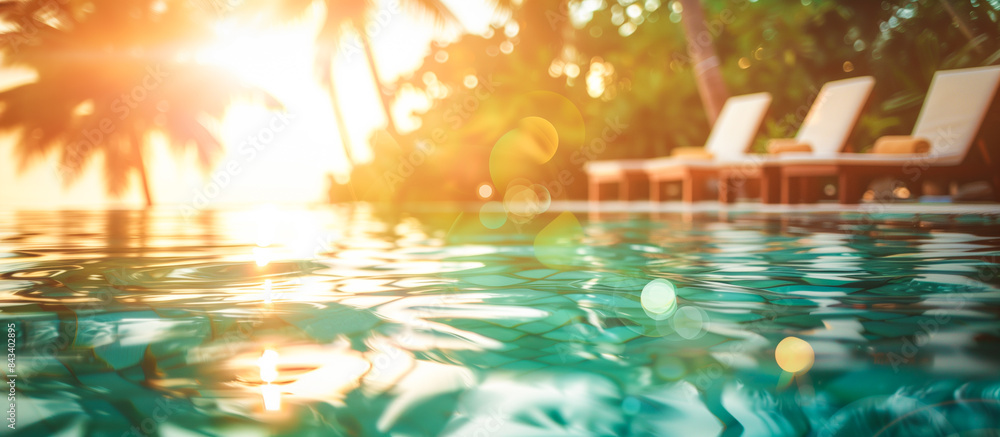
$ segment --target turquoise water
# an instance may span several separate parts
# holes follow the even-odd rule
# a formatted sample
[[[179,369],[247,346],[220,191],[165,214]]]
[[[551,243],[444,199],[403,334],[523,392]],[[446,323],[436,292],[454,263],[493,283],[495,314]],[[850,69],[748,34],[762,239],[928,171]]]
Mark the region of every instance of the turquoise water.
[[[16,429],[3,429],[21,435],[432,435],[477,436],[522,435],[996,435],[1000,429],[1000,305],[1000,217],[988,215],[870,215],[855,213],[630,215],[605,218],[546,214],[493,230],[483,227],[475,213],[400,214],[348,206],[320,210],[215,212],[186,219],[175,211],[45,212],[0,213],[0,318],[15,342]],[[782,367],[775,361],[778,344],[790,336],[803,340]]]

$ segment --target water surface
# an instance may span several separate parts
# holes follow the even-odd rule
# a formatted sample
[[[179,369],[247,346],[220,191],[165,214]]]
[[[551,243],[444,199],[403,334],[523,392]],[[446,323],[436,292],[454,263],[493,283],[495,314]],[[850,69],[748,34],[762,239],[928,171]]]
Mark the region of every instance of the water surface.
[[[208,212],[188,219],[174,211],[0,212],[0,319],[13,330],[16,342],[17,435],[493,435],[996,435],[1000,425],[1000,353],[998,349],[1000,217],[993,215],[798,213],[793,216],[759,213],[632,214],[605,218],[549,213],[488,230],[475,212],[382,213],[363,205],[323,209]],[[775,361],[778,344],[793,336],[809,346],[785,351],[800,371],[791,374]],[[652,290],[653,282],[675,289],[676,300]]]

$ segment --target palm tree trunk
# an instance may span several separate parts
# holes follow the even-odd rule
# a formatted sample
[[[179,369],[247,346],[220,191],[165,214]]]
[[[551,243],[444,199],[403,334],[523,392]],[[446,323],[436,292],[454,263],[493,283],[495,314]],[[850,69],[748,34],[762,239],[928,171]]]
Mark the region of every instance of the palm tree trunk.
[[[716,54],[712,41],[716,35],[708,28],[703,8],[699,0],[679,0],[682,7],[682,23],[684,30],[689,54],[693,64],[696,82],[706,115],[710,123],[713,125],[728,97],[728,93],[719,68],[720,62]]]
[[[336,82],[333,76],[333,69],[331,65],[330,70],[324,79],[326,83],[338,131],[341,141],[343,150],[346,158],[352,169],[355,164],[351,148],[351,143],[346,122],[343,117],[343,113],[340,104],[336,87]]]
[[[397,138],[399,137],[398,131],[392,117],[391,106],[388,98],[384,93],[385,88],[379,76],[369,38],[364,30],[355,26],[356,30],[360,37],[368,62],[369,68],[376,85],[378,95],[387,120],[387,129],[390,134]]]
[[[956,12],[948,0],[939,0],[942,6],[952,19],[954,23],[962,34],[971,42],[975,40],[975,36],[970,29],[967,23]],[[978,53],[982,53],[982,48],[977,44],[973,49]]]
[[[142,136],[136,132],[132,132],[132,142],[136,152],[137,166],[139,170],[141,180],[145,199],[146,207],[151,207],[153,203],[147,171],[143,154],[143,147]]]

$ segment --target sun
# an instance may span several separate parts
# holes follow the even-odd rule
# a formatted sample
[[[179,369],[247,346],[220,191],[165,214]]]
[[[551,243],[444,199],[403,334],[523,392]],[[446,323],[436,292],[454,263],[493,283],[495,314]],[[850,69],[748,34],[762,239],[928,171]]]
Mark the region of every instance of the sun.
[[[220,180],[234,180],[211,203],[254,203],[264,200],[279,202],[313,202],[325,200],[331,174],[337,183],[349,183],[352,166],[369,162],[375,157],[369,145],[372,135],[387,125],[375,80],[363,53],[341,49],[336,55],[331,69],[337,88],[337,106],[318,79],[315,66],[316,38],[325,16],[322,7],[313,6],[296,22],[264,28],[226,18],[215,25],[215,37],[193,55],[194,62],[224,68],[240,80],[267,92],[282,104],[282,110],[267,109],[259,102],[237,101],[231,105],[217,130],[226,155],[207,176],[185,171],[186,186],[171,196],[161,193],[161,197],[189,203],[212,183],[211,177],[231,165],[241,174],[221,175]],[[428,52],[433,30],[428,23],[399,13],[375,35],[371,35],[380,78],[387,83],[418,67]],[[431,104],[422,94],[404,86],[394,96],[391,108],[396,126],[404,133],[419,127],[420,119],[412,114],[426,109]],[[278,112],[286,113],[292,120],[288,128],[254,153],[246,148],[247,138],[273,136],[266,130]],[[349,162],[336,120],[335,107],[344,119],[353,163]],[[179,166],[154,160],[154,173],[177,174]]]
[[[248,173],[223,201],[238,202],[252,201],[256,196],[287,198],[291,196],[293,200],[315,201],[322,197],[327,174],[333,174],[340,180],[348,179],[351,170],[338,135],[329,94],[316,79],[314,65],[315,39],[318,23],[307,15],[306,19],[290,25],[265,29],[240,27],[236,22],[223,21],[216,25],[217,39],[197,52],[195,62],[226,68],[237,78],[268,93],[281,103],[283,108],[279,110],[268,110],[259,102],[236,101],[231,105],[219,128],[219,135],[227,154],[219,166],[236,162],[250,169]],[[277,116],[289,118],[288,126],[270,143],[259,147],[260,154],[246,155],[246,138],[257,136],[271,137],[269,127]],[[286,194],[290,186],[307,187],[304,191]],[[259,162],[246,162],[253,157]]]
[[[308,22],[262,30],[240,27],[236,22],[225,21],[216,25],[217,40],[198,52],[197,62],[221,66],[231,71],[241,79],[266,90],[281,97],[292,97],[306,93],[315,92],[319,87],[312,72],[313,53],[315,48],[313,36],[315,32]]]

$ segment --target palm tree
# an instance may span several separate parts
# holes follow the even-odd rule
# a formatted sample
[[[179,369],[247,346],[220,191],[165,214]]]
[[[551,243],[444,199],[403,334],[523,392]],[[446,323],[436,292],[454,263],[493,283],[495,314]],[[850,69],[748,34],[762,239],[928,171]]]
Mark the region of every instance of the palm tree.
[[[90,159],[103,154],[107,189],[111,195],[120,195],[129,187],[130,175],[139,174],[147,206],[153,204],[144,150],[151,133],[163,133],[178,152],[193,146],[203,169],[208,170],[223,147],[204,123],[205,119],[219,120],[230,102],[239,95],[260,99],[272,106],[277,103],[263,91],[242,84],[222,69],[188,62],[195,47],[212,37],[210,19],[184,0],[131,2],[126,5],[114,0],[92,0],[88,2],[55,2],[44,0],[27,0],[2,3],[0,19],[9,25],[0,48],[5,66],[27,67],[35,72],[35,81],[0,92],[0,129],[20,134],[15,151],[23,168],[56,149],[60,150],[59,169],[64,185],[72,182]]]
[[[343,39],[345,30],[353,30],[357,35],[363,48],[368,67],[377,87],[379,99],[387,121],[387,131],[398,138],[398,131],[392,116],[390,99],[386,93],[388,89],[381,79],[372,48],[371,40],[365,26],[373,12],[377,10],[379,4],[373,0],[324,0],[326,11],[324,23],[317,37],[319,53],[316,60],[325,63],[319,68],[330,68],[330,63],[324,61],[331,58]],[[406,0],[402,6],[407,7],[417,13],[429,13],[439,23],[459,23],[459,21],[441,0]],[[323,78],[331,77],[327,69]]]
[[[333,60],[341,48],[345,47],[346,37],[353,31],[357,36],[371,75],[376,84],[378,97],[387,122],[387,131],[395,137],[400,136],[392,116],[390,96],[386,94],[389,89],[383,82],[373,52],[370,35],[366,31],[366,24],[378,9],[379,2],[372,0],[293,0],[282,2],[275,2],[267,0],[259,0],[255,2],[244,3],[243,11],[255,17],[265,16],[276,17],[280,20],[288,20],[300,17],[317,1],[321,1],[324,7],[322,25],[316,37],[316,50],[315,62],[318,78],[329,94],[345,155],[352,166],[354,165],[346,123],[337,96],[337,85],[332,70]],[[459,21],[441,0],[404,0],[399,7],[411,9],[411,13],[429,13],[438,24],[459,23]]]
[[[728,97],[728,93],[721,75],[720,62],[711,40],[715,38],[706,24],[704,10],[699,0],[679,0],[682,10],[682,22],[689,52],[694,69],[697,86],[707,116],[710,123],[714,123]]]

